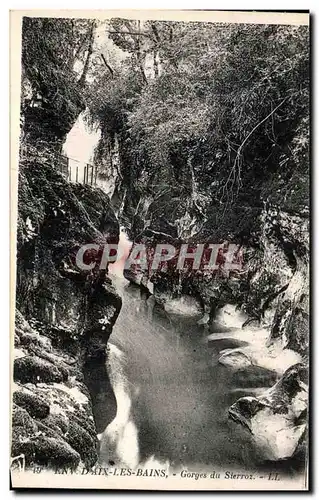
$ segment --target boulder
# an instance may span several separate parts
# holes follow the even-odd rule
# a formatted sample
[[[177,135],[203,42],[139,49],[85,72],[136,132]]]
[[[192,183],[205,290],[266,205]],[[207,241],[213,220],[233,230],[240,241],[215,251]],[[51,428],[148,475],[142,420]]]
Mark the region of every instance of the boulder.
[[[171,299],[167,298],[164,303],[164,308],[167,313],[171,314],[194,317],[202,315],[202,308],[199,302],[196,298],[189,296],[180,296],[182,297]]]
[[[216,312],[216,315],[214,319],[217,323],[228,328],[241,328],[243,324],[248,320],[247,315],[240,310],[234,305],[230,304],[226,304]]]
[[[229,416],[248,430],[251,434],[258,448],[265,459],[275,461],[290,458],[300,449],[302,438],[305,432],[307,421],[308,393],[307,389],[308,375],[306,367],[302,364],[298,363],[287,370],[279,381],[270,389],[259,397],[243,397],[236,401],[229,409]]]
[[[266,368],[254,365],[250,365],[233,373],[231,377],[232,381],[232,385],[241,388],[261,388],[270,387],[276,383],[277,379],[277,375],[276,371],[267,369]]]
[[[92,406],[89,392],[82,380],[83,374],[79,356],[75,357],[65,350],[52,337],[52,341],[43,333],[50,333],[47,326],[35,321],[31,327],[21,314],[18,314],[19,341],[23,342],[23,353],[15,359],[14,370],[14,376],[15,380],[13,398],[12,431],[12,455],[17,456],[24,453],[27,467],[35,464],[47,466],[52,468],[61,467],[76,468],[80,461],[90,468],[97,460],[97,433],[93,417]]]
[[[71,420],[69,424],[68,430],[66,434],[66,440],[70,445],[75,450],[80,454],[82,460],[86,467],[90,468],[97,462],[98,456],[97,451],[98,443],[97,436],[93,437],[82,427],[76,422]]]
[[[12,421],[12,425],[14,428],[14,434],[18,436],[21,435],[26,436],[37,432],[37,424],[34,420],[25,409],[21,408],[15,404],[13,404]]]
[[[251,366],[251,360],[248,355],[243,352],[242,350],[238,349],[226,349],[222,351],[218,361],[221,364],[232,369],[237,370],[245,368]]]
[[[68,373],[60,369],[51,363],[36,356],[26,356],[21,358],[15,359],[14,364],[14,380],[22,383],[26,383],[30,382],[35,384],[41,382],[61,382],[68,378]]]
[[[20,407],[25,409],[32,417],[41,419],[45,418],[49,415],[50,409],[49,405],[41,398],[34,394],[30,392],[16,391],[13,395],[13,402]]]
[[[24,453],[26,461],[26,465],[30,465],[35,464],[45,466],[52,468],[68,468],[75,470],[80,462],[80,454],[75,451],[69,444],[64,441],[53,437],[43,436],[34,437],[27,440],[18,440],[16,433],[13,438],[12,453],[13,457]]]

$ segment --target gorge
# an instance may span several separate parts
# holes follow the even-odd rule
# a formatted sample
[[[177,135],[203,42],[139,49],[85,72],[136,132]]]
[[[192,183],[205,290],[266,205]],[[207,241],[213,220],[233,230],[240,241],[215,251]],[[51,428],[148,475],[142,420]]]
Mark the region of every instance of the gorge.
[[[26,18],[23,31],[22,127],[19,172],[17,239],[16,326],[14,339],[12,457],[24,456],[26,466],[63,467],[71,469],[113,466],[203,470],[207,465],[218,471],[276,471],[291,477],[304,472],[307,459],[309,311],[309,244],[308,99],[307,26],[215,26],[211,23],[146,22],[143,52],[135,41],[141,26],[135,21],[112,20],[103,30],[115,32],[97,43],[101,27],[86,19],[71,25],[69,19]],[[133,243],[142,243],[152,250],[156,244],[189,245],[219,243],[239,245],[244,258],[241,271],[178,270],[171,266],[124,269],[125,258],[103,270],[83,271],[76,266],[75,254],[83,244],[119,243],[128,257]],[[97,144],[89,143],[94,156],[82,158],[98,166],[97,187],[68,180],[59,169],[61,151],[79,117],[91,126]],[[104,42],[112,72],[96,58]],[[62,34],[74,50],[67,56],[60,49]],[[36,33],[54,33],[43,48]],[[142,65],[153,52],[156,48],[152,71]],[[81,72],[74,70],[74,53],[79,57]],[[84,136],[79,135],[73,140],[83,148]],[[127,33],[128,22],[134,36]]]

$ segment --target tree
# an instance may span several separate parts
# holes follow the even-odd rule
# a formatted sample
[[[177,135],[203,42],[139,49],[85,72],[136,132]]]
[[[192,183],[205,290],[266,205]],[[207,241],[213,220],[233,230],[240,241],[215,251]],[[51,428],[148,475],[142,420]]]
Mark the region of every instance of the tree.
[[[22,91],[21,113],[23,117],[23,138],[25,142],[40,145],[50,146],[60,151],[66,135],[72,127],[78,116],[85,108],[84,92],[86,84],[86,78],[93,49],[95,21],[88,20],[68,19],[34,18],[24,17],[22,31]]]
[[[116,19],[107,28],[111,39],[129,55],[117,69],[111,86],[98,84],[100,94],[90,105],[92,117],[101,124],[102,136],[99,152],[101,158],[108,137],[116,134],[120,142],[122,188],[129,194],[130,213],[134,213],[140,197],[152,197],[156,202],[152,208],[158,216],[164,214],[172,222],[187,212],[191,217],[202,220],[202,230],[208,235],[214,232],[222,237],[252,238],[263,202],[267,200],[280,204],[287,210],[297,210],[308,202],[308,163],[307,159],[309,90],[308,28],[303,26],[249,25],[201,23],[137,22]],[[157,54],[153,77],[147,74],[145,62],[150,54]],[[296,193],[295,184],[301,188]]]

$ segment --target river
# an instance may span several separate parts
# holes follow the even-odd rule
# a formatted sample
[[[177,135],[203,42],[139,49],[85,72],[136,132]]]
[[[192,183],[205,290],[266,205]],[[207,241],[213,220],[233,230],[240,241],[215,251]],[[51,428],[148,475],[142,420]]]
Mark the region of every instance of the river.
[[[101,392],[97,409],[95,404],[95,413],[99,433],[105,431],[101,438],[101,463],[115,462],[134,467],[149,460],[169,464],[171,468],[185,466],[201,469],[205,464],[218,469],[253,470],[260,461],[250,435],[246,430],[228,418],[228,407],[243,395],[255,394],[254,381],[247,381],[248,389],[232,375],[228,368],[218,363],[218,354],[222,349],[243,345],[242,341],[229,338],[209,341],[206,327],[197,325],[198,317],[169,315],[142,297],[140,288],[119,277],[112,277],[113,281],[123,299],[123,305],[109,341],[111,346],[110,359],[108,369],[117,401],[118,413],[110,425],[110,389],[103,386],[103,379],[96,390]],[[257,385],[270,385],[274,381],[260,380]]]

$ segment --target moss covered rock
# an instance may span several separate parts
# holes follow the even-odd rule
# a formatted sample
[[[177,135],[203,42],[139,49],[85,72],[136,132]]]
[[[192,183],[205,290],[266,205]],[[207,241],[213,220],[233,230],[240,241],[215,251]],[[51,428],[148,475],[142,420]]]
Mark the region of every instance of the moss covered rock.
[[[61,414],[51,414],[41,422],[44,424],[49,428],[54,429],[56,432],[64,434],[67,432],[68,426],[69,421],[67,417]]]
[[[16,391],[13,395],[13,402],[20,407],[25,409],[32,417],[41,419],[45,418],[49,415],[50,409],[49,405],[41,398],[34,394],[27,392],[20,391]]]
[[[37,424],[34,420],[25,409],[21,408],[15,404],[13,404],[12,421],[12,425],[14,428],[14,435],[19,436],[22,432],[22,435],[26,436],[34,434],[38,430]]]
[[[41,382],[61,382],[66,379],[68,374],[62,371],[51,363],[40,358],[35,356],[25,356],[25,357],[16,359],[14,362],[14,380],[24,383],[30,382],[35,384]]]
[[[98,458],[97,451],[97,439],[92,437],[89,433],[74,421],[69,422],[68,430],[65,437],[67,441],[80,455],[82,460],[87,467],[92,467],[96,462]]]
[[[50,352],[52,348],[50,339],[47,338],[42,335],[41,336],[35,333],[24,333],[20,335],[20,344],[24,346],[27,346],[40,348],[46,351],[46,352]]]
[[[25,440],[15,440],[12,452],[16,455],[21,454],[25,455],[27,465],[38,464],[44,466],[55,468],[61,468],[63,467],[72,469],[76,469],[80,462],[80,455],[66,442],[56,438],[44,436],[40,436]]]
[[[121,300],[106,276],[106,271],[98,268],[88,272],[78,268],[75,259],[78,249],[86,243],[118,243],[119,225],[108,197],[104,192],[89,186],[71,184],[61,175],[57,158],[32,148],[27,150],[19,167],[19,184],[17,246],[17,286],[16,339],[15,346],[19,346],[14,363],[14,379],[21,388],[14,394],[13,439],[12,454],[25,454],[27,465],[35,463],[52,467],[67,467],[76,468],[80,461],[91,467],[97,460],[97,433],[93,417],[91,398],[83,381],[83,363],[92,343],[106,344],[121,305]]]

